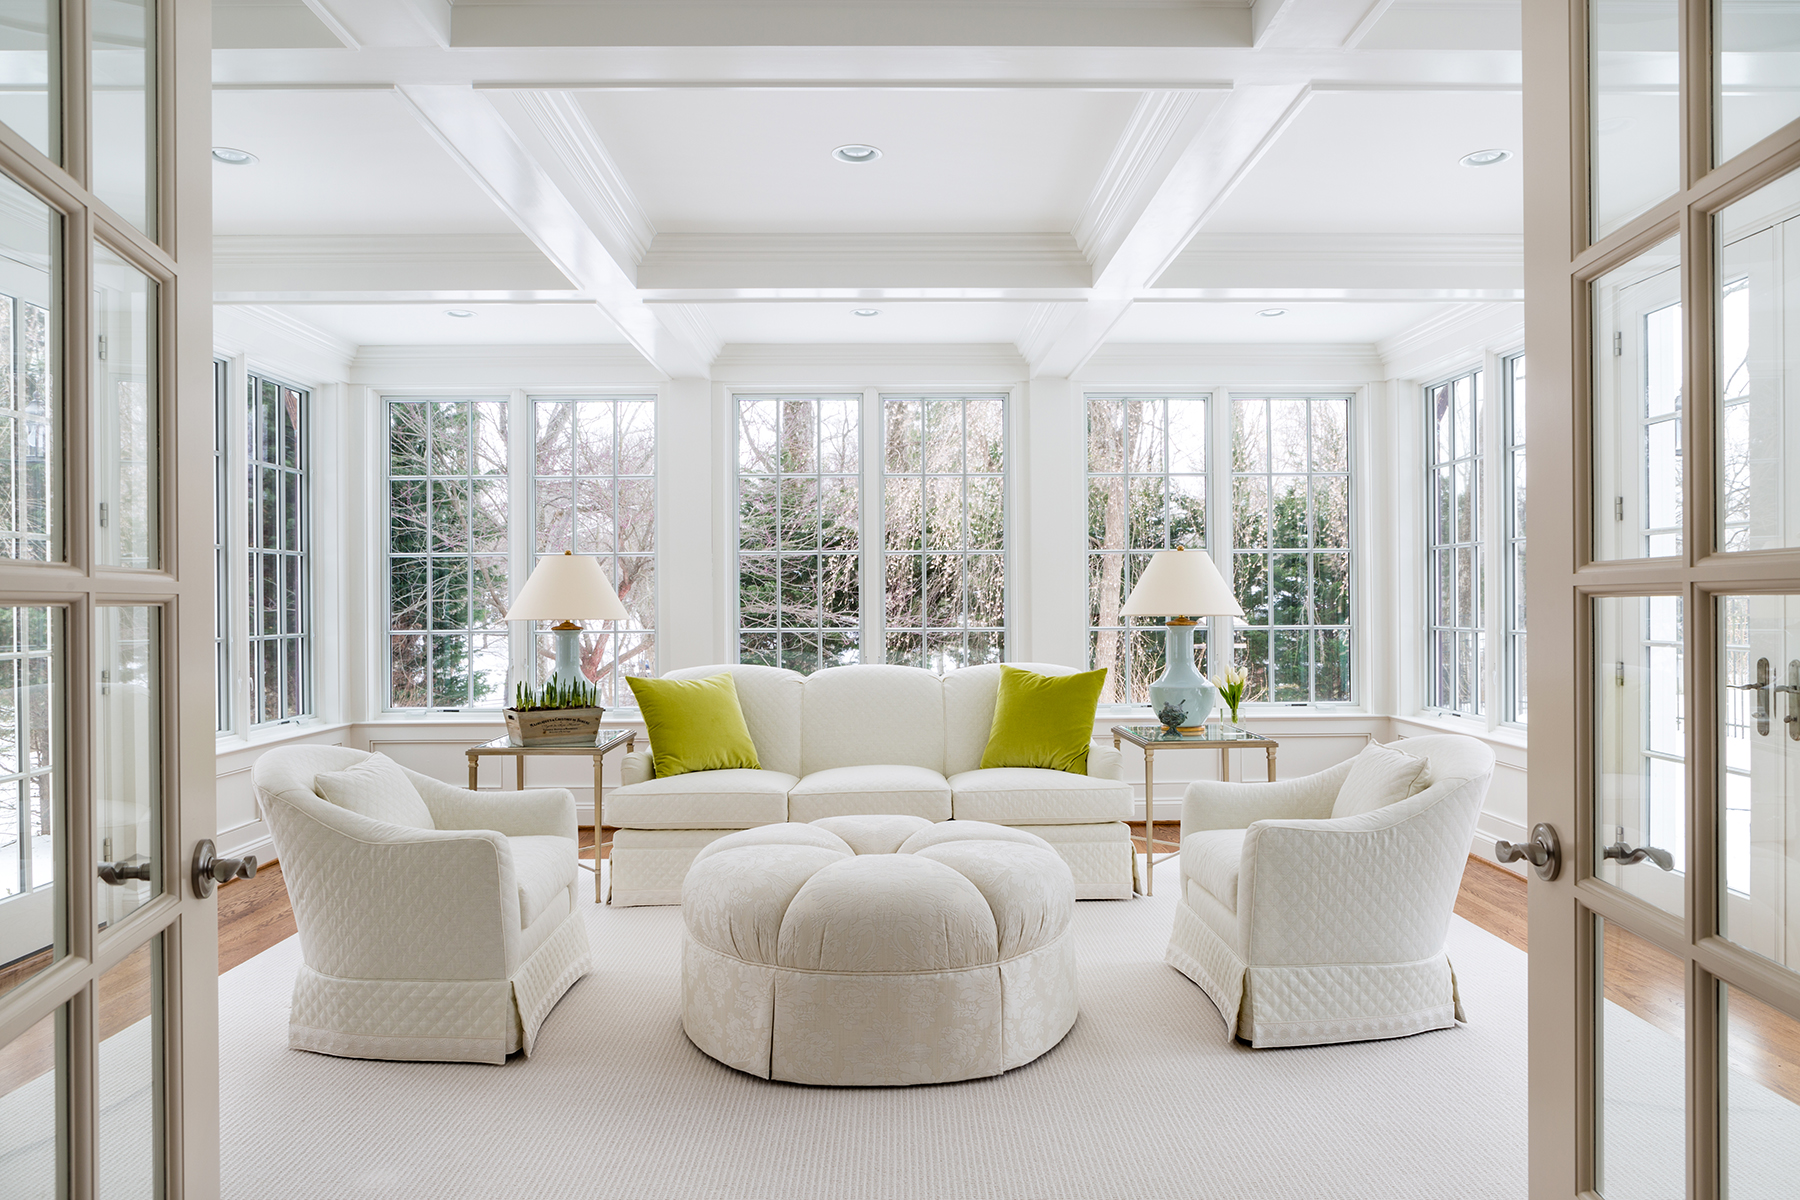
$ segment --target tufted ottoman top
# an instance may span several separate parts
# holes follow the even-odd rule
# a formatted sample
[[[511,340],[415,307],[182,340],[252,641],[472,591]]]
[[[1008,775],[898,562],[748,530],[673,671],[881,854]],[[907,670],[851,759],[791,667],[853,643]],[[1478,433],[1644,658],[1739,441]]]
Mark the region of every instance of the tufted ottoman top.
[[[1045,840],[1021,830],[975,821],[932,822],[911,816],[846,816],[748,829],[713,841],[700,853],[684,882],[681,911],[691,940],[738,960],[792,970],[882,974],[948,971],[988,965],[1026,955],[1060,938],[1073,920],[1074,892],[1070,869]]]

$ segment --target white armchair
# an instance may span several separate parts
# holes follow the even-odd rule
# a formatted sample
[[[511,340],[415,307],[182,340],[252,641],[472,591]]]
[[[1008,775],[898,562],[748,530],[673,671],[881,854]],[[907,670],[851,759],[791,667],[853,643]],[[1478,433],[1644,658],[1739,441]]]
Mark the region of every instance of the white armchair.
[[[591,968],[586,925],[576,907],[578,839],[573,795],[564,789],[492,793],[470,791],[406,770],[436,828],[419,828],[378,821],[333,804],[314,790],[318,773],[345,770],[370,756],[346,747],[296,746],[273,749],[257,760],[252,774],[259,806],[271,830],[296,919],[305,962],[296,980],[290,1019],[290,1046],[337,1056],[405,1060],[502,1062],[515,1049],[530,1053],[545,1017],[565,991]]]
[[[1494,768],[1493,752],[1474,738],[1446,734],[1408,739],[1393,747],[1427,761],[1424,791],[1357,816],[1330,817],[1352,761],[1304,778],[1274,783],[1194,782],[1185,795],[1181,828],[1181,893],[1166,961],[1198,984],[1218,1008],[1229,1030],[1258,1047],[1303,1045],[1395,1037],[1451,1026],[1463,1016],[1444,942],[1474,829]]]

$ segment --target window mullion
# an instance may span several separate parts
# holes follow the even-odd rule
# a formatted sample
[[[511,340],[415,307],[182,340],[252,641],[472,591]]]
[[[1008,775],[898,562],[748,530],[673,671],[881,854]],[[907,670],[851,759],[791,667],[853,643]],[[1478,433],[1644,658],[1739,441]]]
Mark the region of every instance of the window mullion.
[[[1232,484],[1231,439],[1231,399],[1228,391],[1222,384],[1207,389],[1208,401],[1207,489],[1208,497],[1207,548],[1227,585],[1234,587],[1234,534],[1231,495]],[[1207,666],[1209,674],[1221,674],[1227,665],[1236,666],[1234,617],[1226,616],[1208,617],[1208,643]]]
[[[537,432],[532,404],[524,390],[514,389],[508,395],[508,540],[508,600],[510,605],[529,578],[537,542],[535,452]],[[535,676],[535,622],[507,622],[507,641],[511,675],[530,680]],[[515,678],[509,677],[505,703],[511,703]]]
[[[861,572],[859,631],[861,646],[859,658],[862,663],[884,663],[886,659],[886,613],[885,518],[883,476],[885,456],[882,398],[878,389],[867,389],[861,394],[861,496],[859,526],[861,541],[859,560]]]

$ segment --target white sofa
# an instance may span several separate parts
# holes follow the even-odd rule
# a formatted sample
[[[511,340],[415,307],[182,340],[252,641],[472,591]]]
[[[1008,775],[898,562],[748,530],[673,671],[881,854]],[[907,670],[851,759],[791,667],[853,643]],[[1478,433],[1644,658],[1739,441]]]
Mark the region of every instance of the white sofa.
[[[1463,1015],[1444,941],[1476,824],[1493,771],[1494,755],[1482,742],[1463,735],[1408,738],[1392,747],[1427,762],[1423,791],[1355,816],[1330,816],[1354,759],[1313,775],[1275,783],[1193,782],[1186,791],[1181,820],[1181,895],[1165,960],[1200,986],[1222,1014],[1228,1031],[1258,1047],[1305,1045],[1395,1037],[1452,1026]]]
[[[1001,669],[996,665],[965,668],[941,677],[918,667],[862,665],[825,669],[807,677],[785,669],[746,665],[718,665],[672,671],[667,678],[696,679],[730,672],[762,769],[709,771],[654,778],[651,753],[626,755],[621,786],[604,795],[602,824],[615,829],[610,858],[609,901],[616,905],[679,904],[683,880],[701,848],[736,829],[849,815],[902,814],[934,820],[968,819],[1025,829],[1049,842],[1071,867],[1078,899],[1129,898],[1136,882],[1136,861],[1127,824],[1133,800],[1118,751],[1097,741],[1091,744],[1086,775],[1028,768],[979,769],[995,708]],[[1046,675],[1070,674],[1068,667],[1023,663],[1014,665]]]
[[[345,1057],[501,1063],[516,1049],[531,1054],[540,1026],[556,1002],[591,966],[586,926],[576,907],[578,841],[574,798],[566,789],[476,793],[406,770],[436,828],[392,825],[337,806],[315,792],[317,774],[344,770],[370,757],[365,751],[326,745],[270,749],[253,767],[254,790],[277,850],[305,958],[296,979],[290,1015],[290,1047]]]

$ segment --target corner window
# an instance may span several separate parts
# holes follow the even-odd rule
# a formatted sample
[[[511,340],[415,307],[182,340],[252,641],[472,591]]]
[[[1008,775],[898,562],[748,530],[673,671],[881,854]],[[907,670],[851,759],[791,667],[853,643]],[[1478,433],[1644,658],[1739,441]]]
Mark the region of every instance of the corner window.
[[[252,723],[260,725],[298,719],[313,713],[308,468],[309,392],[253,375],[248,379],[246,420],[248,486],[249,670],[252,681]]]
[[[1487,711],[1486,561],[1483,534],[1484,455],[1482,451],[1485,392],[1483,371],[1476,369],[1426,389],[1429,461],[1428,490],[1428,570],[1430,582],[1429,705],[1444,711],[1479,718]]]

